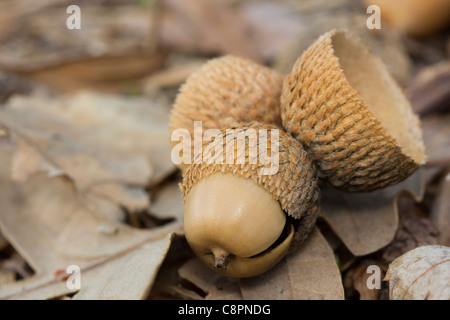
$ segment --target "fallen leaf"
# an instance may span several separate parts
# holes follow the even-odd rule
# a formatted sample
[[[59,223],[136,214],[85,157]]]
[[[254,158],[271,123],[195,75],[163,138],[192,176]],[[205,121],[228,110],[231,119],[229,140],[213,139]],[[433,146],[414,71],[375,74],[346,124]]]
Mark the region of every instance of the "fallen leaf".
[[[418,202],[423,196],[423,189],[422,176],[420,170],[406,180],[394,186],[368,193],[349,194],[325,186],[322,188],[321,207],[321,215],[347,247],[355,256],[363,256],[372,253],[389,244],[393,239],[397,230],[398,224],[397,199],[400,192],[407,191],[414,196]]]
[[[180,179],[176,179],[175,181],[165,184],[158,190],[152,192],[152,200],[151,205],[147,211],[151,216],[155,216],[159,219],[172,219],[183,220],[184,208],[183,203],[183,199],[179,184],[181,181]]]
[[[194,257],[181,266],[178,270],[180,278],[192,284],[197,288],[201,290],[202,294],[199,298],[203,296],[205,300],[241,300],[242,298],[237,279],[223,276],[206,267],[198,258]]]
[[[219,279],[223,277],[219,274],[208,268],[197,258],[192,258],[179,268],[178,272],[181,278],[186,280],[192,283],[207,294],[209,291]]]
[[[390,264],[385,280],[389,281],[390,295],[390,299],[395,300],[450,300],[450,247],[434,245],[436,246],[423,246],[412,250],[399,257]]]
[[[70,176],[60,170],[58,175],[49,176],[47,171],[29,172],[25,180],[20,181],[10,179],[18,146],[27,142],[22,136],[3,124],[1,128],[4,133],[0,139],[0,202],[2,206],[0,213],[0,230],[4,237],[25,259],[35,272],[33,276],[1,288],[0,297],[22,299],[48,299],[72,292],[61,279],[55,276],[56,271],[65,269],[70,265],[77,264],[88,281],[80,292],[82,297],[135,299],[146,295],[150,289],[156,273],[165,255],[173,233],[182,231],[181,222],[176,220],[171,224],[149,230],[134,229],[115,220],[110,220],[85,193]],[[137,280],[128,279],[122,268],[127,267],[129,261],[134,261],[134,266],[142,266],[142,270],[134,272]],[[134,285],[125,291],[122,287],[124,279]],[[94,292],[89,282],[96,283]],[[112,209],[109,204],[102,209]],[[45,158],[52,163],[51,157]]]
[[[445,61],[432,66],[422,69],[419,74],[415,77],[413,82],[409,85],[405,93],[410,100],[414,111],[420,115],[423,116],[433,113],[449,111],[450,109],[450,62]]]
[[[108,300],[115,299],[144,299],[148,294],[161,264],[162,263],[169,248],[173,234],[170,234],[164,238],[149,243],[145,243],[139,246],[129,253],[110,261],[99,267],[93,267],[88,270],[83,272],[83,282],[82,289],[72,298],[75,300],[93,300],[104,299]]]
[[[4,109],[5,117],[26,130],[33,131],[34,140],[40,138],[46,152],[74,174],[90,169],[90,174],[84,174],[84,178],[93,180],[90,175],[97,177],[100,181],[123,181],[130,185],[143,186],[151,186],[159,182],[176,169],[170,157],[170,144],[168,130],[168,121],[170,106],[169,101],[149,101],[143,98],[120,98],[116,96],[85,92],[72,96],[64,96],[60,98],[52,98],[36,96],[12,98]],[[96,170],[102,165],[103,171]],[[110,175],[116,176],[115,180]]]
[[[258,300],[262,299],[279,300],[340,300],[344,298],[344,294],[341,275],[333,252],[319,230],[315,228],[302,245],[293,253],[285,257],[277,266],[265,273],[257,277],[241,279],[240,285],[243,298],[247,300]]]
[[[0,67],[4,70],[20,74],[64,91],[73,92],[82,89],[115,90],[124,88],[126,83],[147,75],[163,66],[168,53],[159,51],[156,45],[157,39],[154,12],[151,8],[148,10],[129,3],[104,4],[96,2],[85,2],[79,7],[82,12],[81,26],[82,30],[71,30],[66,25],[69,15],[66,11],[69,6],[63,1],[43,1],[38,5],[31,2],[0,4],[0,21],[4,27],[0,32],[2,50],[0,54]]]
[[[106,93],[127,92],[133,90],[139,89],[141,80],[156,71],[161,69],[167,57],[167,53],[141,52],[120,56],[110,56],[86,59],[79,61],[67,62],[60,65],[53,66],[31,71],[16,73],[22,76],[61,92],[70,93],[75,93],[87,90],[93,90]]]

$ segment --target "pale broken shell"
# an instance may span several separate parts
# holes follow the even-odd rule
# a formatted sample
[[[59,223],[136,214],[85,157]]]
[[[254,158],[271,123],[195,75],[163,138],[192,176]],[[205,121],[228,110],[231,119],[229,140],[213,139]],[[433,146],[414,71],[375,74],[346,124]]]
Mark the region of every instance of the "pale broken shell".
[[[284,82],[281,100],[281,112],[283,127],[302,144],[318,167],[320,177],[325,178],[333,186],[348,192],[365,192],[393,185],[407,178],[426,161],[425,151],[419,119],[413,112],[410,104],[400,88],[389,74],[384,64],[367,49],[360,40],[344,31],[333,30],[319,37],[299,58]]]
[[[281,126],[279,102],[283,78],[278,72],[247,59],[231,55],[212,59],[203,65],[198,71],[191,75],[181,87],[173,107],[170,118],[169,127],[173,144],[190,144],[192,158],[194,153],[194,139],[195,135],[201,140],[204,132],[208,129],[221,129],[226,126],[248,121],[257,121]],[[201,121],[201,130],[194,131],[194,121]],[[182,137],[172,135],[177,129]],[[187,163],[183,163],[178,166],[183,169]]]
[[[195,253],[207,266],[224,275],[235,277],[247,277],[259,274],[269,269],[283,257],[289,249],[294,250],[308,236],[317,218],[319,194],[315,167],[299,143],[289,135],[275,126],[252,122],[225,129],[211,142],[204,145],[202,163],[189,165],[183,172],[184,222],[186,239]],[[278,155],[276,171],[263,175],[262,170],[274,165],[260,160],[262,141],[258,135],[263,129],[268,131],[267,147],[272,156]],[[245,161],[230,163],[225,160],[229,154],[236,155],[237,161],[242,154]],[[279,137],[278,150],[272,145],[274,131],[269,130],[276,130]],[[256,135],[245,137],[239,135],[248,132],[253,129]],[[245,149],[240,150],[238,146],[240,141],[248,142]],[[250,150],[257,145],[259,153],[253,155]]]
[[[402,255],[393,261],[390,265],[384,280],[389,281],[389,287],[390,299],[395,300],[450,300],[450,248],[445,246],[434,245],[424,246],[413,249]]]

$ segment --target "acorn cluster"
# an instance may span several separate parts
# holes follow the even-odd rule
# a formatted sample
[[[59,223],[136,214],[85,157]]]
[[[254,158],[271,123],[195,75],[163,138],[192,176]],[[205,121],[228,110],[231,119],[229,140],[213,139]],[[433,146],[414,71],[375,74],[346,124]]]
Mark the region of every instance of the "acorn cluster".
[[[319,37],[299,58],[288,75],[283,75],[269,68],[243,58],[229,55],[210,60],[183,84],[173,106],[170,122],[170,132],[182,131],[181,139],[171,142],[189,156],[179,166],[183,173],[184,222],[186,239],[194,252],[204,263],[221,274],[233,277],[248,277],[260,274],[271,268],[286,254],[296,249],[306,238],[311,231],[319,213],[319,179],[345,192],[368,192],[399,183],[425,163],[426,158],[419,119],[414,113],[409,102],[382,62],[369,51],[360,40],[344,31],[333,30]],[[195,130],[194,121],[201,122],[201,130]],[[201,144],[194,140],[200,136]]]

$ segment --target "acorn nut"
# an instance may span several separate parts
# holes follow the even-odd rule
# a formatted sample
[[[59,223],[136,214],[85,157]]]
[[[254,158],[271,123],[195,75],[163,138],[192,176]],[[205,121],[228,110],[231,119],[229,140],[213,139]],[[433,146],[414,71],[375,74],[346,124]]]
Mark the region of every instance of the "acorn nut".
[[[247,121],[257,121],[281,126],[280,110],[279,106],[283,76],[276,71],[247,59],[231,55],[227,55],[217,58],[211,59],[196,72],[191,75],[181,87],[173,106],[170,118],[169,129],[172,134],[177,129],[185,129],[186,136],[180,137],[172,137],[172,144],[181,149],[186,143],[191,150],[191,161],[194,157],[194,141],[196,134],[201,142],[204,132],[208,129],[221,129],[229,125]],[[201,121],[201,130],[196,133],[193,121]],[[186,168],[186,163],[190,161],[186,161],[177,165],[182,169]]]
[[[248,277],[260,274],[274,266],[289,250],[293,250],[305,239],[312,229],[318,214],[319,193],[315,168],[312,162],[296,140],[274,125],[250,122],[221,130],[221,135],[203,146],[203,161],[198,164],[191,164],[183,172],[182,190],[184,201],[184,230],[187,241],[199,259],[212,269],[221,274],[232,277]],[[278,168],[269,174],[262,174],[262,170],[270,169],[272,164],[257,160],[251,151],[255,146],[259,152],[258,157],[264,148],[278,156]],[[267,140],[257,138],[262,130],[273,133],[275,129],[279,138],[269,135]],[[227,164],[224,160],[231,154],[246,160]],[[255,135],[239,141],[241,134],[254,130]],[[247,140],[247,147],[239,152],[238,144]],[[278,150],[273,149],[273,139],[278,139]],[[233,139],[236,143],[230,143]]]
[[[419,119],[414,113],[409,102],[400,88],[389,74],[385,65],[366,48],[360,40],[344,31],[333,30],[319,37],[300,57],[284,81],[281,99],[281,114],[283,127],[301,143],[317,166],[319,177],[326,179],[333,186],[347,192],[366,192],[386,187],[401,182],[427,161]]]

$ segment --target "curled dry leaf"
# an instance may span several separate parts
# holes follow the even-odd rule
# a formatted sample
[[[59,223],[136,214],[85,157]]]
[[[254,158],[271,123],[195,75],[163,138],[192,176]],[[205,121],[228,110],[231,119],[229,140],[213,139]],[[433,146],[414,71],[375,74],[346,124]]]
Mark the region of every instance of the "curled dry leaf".
[[[341,275],[333,252],[319,230],[316,227],[302,245],[293,253],[285,257],[277,266],[265,273],[257,277],[241,279],[240,285],[243,298],[255,300],[265,299],[284,300],[288,299],[299,300],[315,300],[319,299],[334,300],[340,300],[344,298],[344,294]]]
[[[399,257],[390,264],[385,280],[389,280],[390,295],[390,299],[395,300],[450,300],[450,247],[436,245],[434,246],[424,246],[414,249]]]
[[[419,171],[404,181],[396,185],[380,190],[367,193],[363,193],[349,194],[327,187],[322,188],[321,209],[321,215],[347,247],[355,256],[361,256],[369,254],[376,251],[390,243],[394,237],[398,226],[397,198],[399,193],[403,190],[405,190],[412,194],[419,201],[423,195],[422,173]]]

